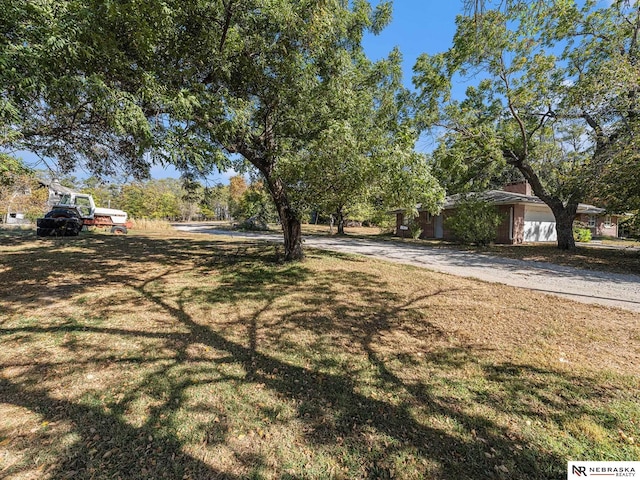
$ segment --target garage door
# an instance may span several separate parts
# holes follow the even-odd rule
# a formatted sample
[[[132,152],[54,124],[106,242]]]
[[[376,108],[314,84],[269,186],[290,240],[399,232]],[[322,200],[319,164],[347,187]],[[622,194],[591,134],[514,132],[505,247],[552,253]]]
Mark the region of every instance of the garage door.
[[[555,225],[555,219],[552,212],[547,207],[532,207],[528,206],[525,208],[524,223],[524,242],[549,242],[557,240]]]

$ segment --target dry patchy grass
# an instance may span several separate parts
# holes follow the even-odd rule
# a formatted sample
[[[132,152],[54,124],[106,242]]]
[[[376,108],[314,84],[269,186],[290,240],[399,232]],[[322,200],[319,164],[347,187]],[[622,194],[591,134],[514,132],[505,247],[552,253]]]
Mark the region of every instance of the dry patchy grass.
[[[392,236],[388,234],[372,235],[361,234],[361,236],[382,241],[389,241],[401,243],[406,243],[427,248],[449,248],[470,251],[502,257],[537,262],[543,262],[589,270],[593,270],[617,273],[640,275],[640,250],[634,246],[625,248],[609,249],[578,244],[574,251],[563,251],[558,249],[555,244],[546,243],[514,245],[491,245],[482,247],[457,244],[453,242],[431,239],[424,240],[404,239]],[[615,244],[620,248],[620,244]]]
[[[345,228],[346,235],[374,240],[407,243],[428,248],[449,248],[466,250],[508,258],[539,262],[544,262],[590,270],[594,270],[618,273],[640,275],[640,243],[632,240],[612,240],[606,239],[599,242],[603,245],[616,248],[598,248],[596,242],[589,244],[577,244],[576,250],[571,252],[559,250],[555,244],[545,243],[517,245],[493,245],[481,247],[456,244],[455,242],[432,239],[421,239],[399,238],[381,229],[374,227]],[[303,233],[309,235],[329,235],[329,225],[302,225]]]
[[[37,240],[28,232],[0,233],[0,473],[3,478],[187,478],[342,479],[365,478],[561,478],[568,459],[634,460],[640,457],[639,349],[640,329],[633,313],[581,304],[495,284],[484,283],[357,257],[312,251],[303,263],[281,264],[276,246],[172,232]]]
[[[144,218],[140,219],[132,218],[130,219],[133,224],[133,230],[150,231],[163,231],[172,230],[173,228],[169,222],[165,220],[153,219],[146,219]]]
[[[337,230],[335,225],[332,229],[329,225],[323,224],[302,224],[302,232],[306,235],[325,235],[336,234]],[[383,233],[383,229],[376,227],[345,227],[345,234],[351,236],[360,236],[365,237],[378,236]]]
[[[591,270],[605,271],[617,273],[640,275],[640,250],[631,248],[611,249],[598,248],[593,246],[585,246],[578,244],[574,252],[560,251],[555,245],[543,244],[531,245],[495,245],[477,249],[477,251],[498,255],[502,257],[550,263]]]

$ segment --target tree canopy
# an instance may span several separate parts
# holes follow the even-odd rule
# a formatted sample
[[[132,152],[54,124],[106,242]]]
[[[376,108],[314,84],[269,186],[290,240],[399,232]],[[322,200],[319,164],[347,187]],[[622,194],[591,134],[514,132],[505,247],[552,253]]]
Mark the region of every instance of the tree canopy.
[[[439,154],[441,163],[466,174],[469,180],[500,175],[504,168],[513,167],[531,184],[536,195],[549,205],[556,218],[559,248],[574,248],[571,226],[579,202],[597,195],[604,172],[637,170],[637,163],[629,160],[638,131],[640,71],[637,67],[640,24],[640,7],[637,2],[616,1],[609,7],[598,8],[595,1],[580,2],[564,0],[550,2],[501,2],[500,8],[477,9],[474,14],[458,17],[456,34],[451,49],[442,54],[421,56],[416,64],[414,82],[419,89],[420,109],[417,122],[424,128],[445,129]],[[464,101],[455,101],[451,97],[452,82],[461,77],[480,79],[469,87]],[[625,175],[616,180],[621,183],[633,182],[634,175]]]
[[[384,62],[372,63],[362,53],[356,62],[348,61],[335,73],[332,81],[340,85],[331,101],[332,117],[323,130],[302,149],[283,159],[279,171],[293,192],[294,203],[301,209],[314,209],[326,214],[335,215],[338,221],[338,233],[344,233],[343,222],[346,215],[360,211],[385,211],[394,207],[412,210],[418,202],[436,212],[444,193],[429,170],[424,156],[414,151],[417,134],[411,123],[409,93],[402,84],[400,51],[394,50]]]
[[[144,177],[152,163],[174,164],[188,180],[215,167],[222,169],[244,160],[260,172],[276,207],[284,233],[286,259],[302,257],[299,213],[290,199],[290,189],[305,179],[282,177],[280,166],[284,159],[300,158],[331,131],[338,135],[362,122],[363,109],[335,109],[355,92],[343,73],[366,61],[360,44],[365,31],[379,32],[391,18],[390,2],[381,2],[375,9],[366,0],[216,0],[208,2],[193,0],[167,0],[160,5],[150,0],[116,2],[56,0],[25,2],[1,0],[5,11],[0,62],[12,66],[1,73],[3,143],[57,159],[66,171],[81,162],[97,174],[110,174],[118,164],[139,177]],[[416,162],[414,157],[404,154],[395,156],[395,162]],[[365,115],[387,105],[369,103]],[[399,129],[389,124],[385,131],[395,133]],[[370,88],[364,82],[358,88]]]

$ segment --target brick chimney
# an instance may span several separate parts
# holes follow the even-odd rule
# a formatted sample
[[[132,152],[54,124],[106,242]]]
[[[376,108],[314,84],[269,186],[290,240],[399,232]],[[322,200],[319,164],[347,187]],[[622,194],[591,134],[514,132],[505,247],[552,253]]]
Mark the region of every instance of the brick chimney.
[[[533,195],[531,187],[529,183],[526,180],[518,182],[515,182],[508,184],[503,187],[503,190],[509,192],[522,194],[526,195],[531,196]]]

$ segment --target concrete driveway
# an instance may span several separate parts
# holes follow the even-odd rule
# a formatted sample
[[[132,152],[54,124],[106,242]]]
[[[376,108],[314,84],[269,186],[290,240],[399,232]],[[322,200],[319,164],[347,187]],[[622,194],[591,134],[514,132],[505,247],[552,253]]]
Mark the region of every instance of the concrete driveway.
[[[547,263],[508,259],[487,255],[444,248],[437,248],[341,237],[331,237],[311,236],[304,238],[304,246],[334,251],[368,256],[399,263],[414,265],[436,271],[519,287],[568,298],[577,301],[621,308],[640,313],[640,276],[584,270]],[[218,230],[205,225],[188,224],[174,226],[179,230],[276,242],[282,242],[282,236],[274,234]]]

